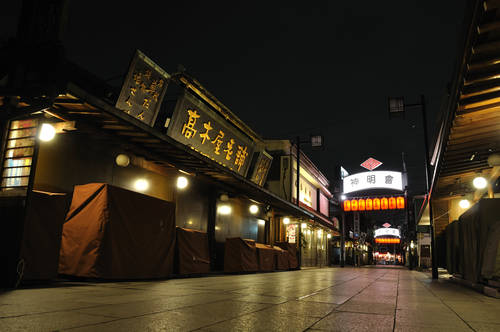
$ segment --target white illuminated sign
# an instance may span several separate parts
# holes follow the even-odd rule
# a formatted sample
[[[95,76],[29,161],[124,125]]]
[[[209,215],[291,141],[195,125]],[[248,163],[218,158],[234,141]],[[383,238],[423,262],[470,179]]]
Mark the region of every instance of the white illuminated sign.
[[[393,228],[382,228],[375,230],[375,237],[386,236],[393,236],[401,238],[400,237],[400,233],[399,229]]]
[[[396,190],[403,191],[402,173],[393,171],[372,171],[368,172],[364,172],[351,175],[348,176],[343,179],[343,193],[349,193],[357,191],[373,189],[391,189]]]

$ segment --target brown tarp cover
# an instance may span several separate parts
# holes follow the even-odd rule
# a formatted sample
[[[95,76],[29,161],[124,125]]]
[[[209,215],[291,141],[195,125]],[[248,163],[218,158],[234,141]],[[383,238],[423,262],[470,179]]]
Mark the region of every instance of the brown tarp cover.
[[[67,208],[67,195],[62,193],[51,193],[36,191],[32,191],[27,213],[21,255],[25,264],[23,278],[25,280],[45,280],[57,277],[59,254],[61,242],[62,230]]]
[[[255,242],[256,241],[244,239],[238,237],[236,238],[226,238],[225,246],[224,261],[224,272],[253,272],[258,271],[258,266],[256,249]]]
[[[297,250],[297,248],[295,244],[286,242],[278,242],[275,244],[284,250],[286,250],[288,253],[289,267],[290,269],[294,269],[298,267]]]
[[[461,258],[461,250],[462,244],[460,240],[460,230],[459,221],[455,220],[446,227],[446,245],[447,269],[450,274],[463,274],[464,269],[462,265],[463,260]]]
[[[481,281],[485,279],[500,278],[500,252],[499,248],[500,238],[500,199],[492,199],[486,198],[479,201],[462,215],[459,218],[460,229],[463,240],[463,249],[461,252],[463,256],[464,266],[464,273],[463,277],[467,280],[474,282]]]
[[[205,232],[189,229],[177,227],[176,230],[177,238],[176,240],[177,252],[178,274],[191,274],[208,273],[210,270],[210,259],[207,232]]]
[[[102,183],[92,183],[84,185],[75,186],[71,205],[64,224],[59,265],[59,273],[72,276],[117,279],[152,278],[160,278],[169,276],[173,270],[173,265],[175,242],[175,204],[166,201]]]
[[[275,249],[276,269],[279,270],[287,270],[289,269],[289,265],[288,252],[284,250],[277,246],[273,246],[274,251]]]
[[[257,250],[259,271],[273,271],[275,268],[275,251],[271,246],[259,243],[255,244]]]

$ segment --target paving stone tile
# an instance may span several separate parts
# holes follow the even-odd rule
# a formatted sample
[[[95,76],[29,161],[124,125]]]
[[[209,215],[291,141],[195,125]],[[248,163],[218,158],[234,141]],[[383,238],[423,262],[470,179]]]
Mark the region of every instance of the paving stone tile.
[[[51,331],[72,328],[90,324],[94,324],[113,320],[116,318],[92,315],[88,315],[71,311],[63,311],[65,312],[60,312],[40,314],[5,318],[0,319],[0,331],[4,332],[17,331]]]
[[[311,327],[312,330],[343,331],[350,331],[355,332],[359,331],[384,332],[389,332],[393,330],[394,317],[391,315],[385,315],[369,314],[345,312],[335,312],[322,319]]]
[[[423,309],[418,310],[398,309],[396,312],[396,323],[400,325],[407,326],[420,326],[443,327],[447,328],[450,327],[457,327],[457,328],[466,326],[466,324],[452,311],[446,308],[442,310],[427,310],[429,309],[421,310]]]
[[[474,302],[446,302],[450,307],[454,311],[463,319],[466,321],[470,321],[500,324],[500,299],[498,305],[490,303],[484,303],[478,304]]]
[[[234,332],[245,331],[266,332],[299,331],[303,331],[305,330],[319,320],[319,318],[291,315],[276,314],[275,312],[267,311],[261,311],[239,317],[226,321],[209,326],[204,327],[201,331],[224,332],[230,331]]]
[[[341,305],[336,308],[337,311],[356,312],[362,313],[390,315],[394,316],[396,307],[395,304],[369,302],[350,300]]]
[[[332,312],[338,305],[327,303],[314,302],[298,301],[291,301],[273,306],[263,310],[264,311],[271,311],[276,313],[276,314],[304,316],[321,318]]]
[[[66,311],[75,309],[84,308],[100,307],[100,305],[94,303],[90,303],[75,301],[57,301],[51,300],[49,301],[43,301],[28,303],[4,305],[0,305],[0,318],[28,315],[60,311]]]
[[[467,323],[476,331],[479,332],[496,332],[500,331],[500,324],[491,323],[483,322],[475,322],[472,321]]]
[[[192,296],[170,297],[145,301],[141,301],[102,306],[91,308],[81,309],[77,310],[82,313],[91,314],[100,314],[120,318],[126,318],[155,313],[187,307],[191,307],[196,305],[205,304],[230,299],[231,295],[221,294],[202,294],[204,295]]]

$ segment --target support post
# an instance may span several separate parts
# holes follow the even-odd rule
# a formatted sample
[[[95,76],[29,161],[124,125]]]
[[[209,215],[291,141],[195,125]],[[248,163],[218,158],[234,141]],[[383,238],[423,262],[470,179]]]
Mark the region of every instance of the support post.
[[[434,226],[432,205],[431,194],[431,182],[432,180],[431,175],[429,155],[429,148],[427,128],[426,109],[425,104],[425,100],[424,95],[421,95],[421,108],[422,114],[424,135],[425,151],[426,186],[427,192],[427,198],[429,210],[430,225],[431,247],[432,271],[432,279],[438,279],[437,256],[435,241],[435,230]]]
[[[341,221],[341,239],[340,258],[340,266],[343,267],[345,266],[345,214],[342,210]]]

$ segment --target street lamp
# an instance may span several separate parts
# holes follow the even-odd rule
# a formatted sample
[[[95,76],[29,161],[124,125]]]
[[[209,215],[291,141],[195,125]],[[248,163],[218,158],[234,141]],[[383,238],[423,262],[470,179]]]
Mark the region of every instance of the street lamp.
[[[431,169],[429,157],[429,148],[427,128],[426,110],[425,103],[425,98],[421,94],[419,103],[411,104],[405,104],[403,97],[389,98],[388,107],[389,105],[389,116],[391,117],[401,115],[404,117],[405,110],[410,108],[417,107],[421,110],[423,126],[424,136],[425,159],[426,179],[427,202],[429,209],[431,243],[432,269],[432,279],[438,279],[437,260],[435,241],[435,235],[432,206],[431,201]]]

